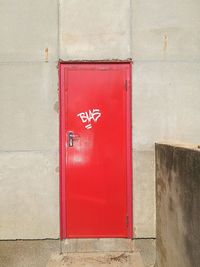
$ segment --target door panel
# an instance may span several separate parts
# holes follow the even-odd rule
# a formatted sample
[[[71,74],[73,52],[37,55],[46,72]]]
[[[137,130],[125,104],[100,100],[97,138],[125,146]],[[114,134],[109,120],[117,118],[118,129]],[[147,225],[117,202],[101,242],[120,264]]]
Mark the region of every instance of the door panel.
[[[128,83],[130,80],[130,64],[61,64],[61,170],[61,224],[63,237],[73,238],[90,237],[128,237],[130,233],[130,212],[128,209],[128,185],[127,146],[128,142],[127,125],[127,95]]]

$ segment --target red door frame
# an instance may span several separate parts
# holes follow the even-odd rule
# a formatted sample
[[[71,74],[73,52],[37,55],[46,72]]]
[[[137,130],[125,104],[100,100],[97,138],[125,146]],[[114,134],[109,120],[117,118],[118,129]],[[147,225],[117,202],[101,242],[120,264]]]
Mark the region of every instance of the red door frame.
[[[130,73],[127,82],[127,111],[126,109],[127,114],[126,118],[127,118],[126,122],[127,132],[127,204],[127,209],[129,221],[128,228],[128,238],[133,239],[133,196],[132,183],[133,185],[132,176],[132,89],[132,61],[88,61],[84,62],[76,61],[71,61],[69,62],[59,62],[59,123],[59,155],[60,161],[59,159],[60,173],[60,239],[62,240],[66,235],[66,203],[65,180],[66,174],[65,165],[66,145],[65,147],[66,141],[66,137],[65,128],[66,122],[64,114],[65,101],[64,84],[64,65],[71,64],[125,64],[125,63],[129,65]]]

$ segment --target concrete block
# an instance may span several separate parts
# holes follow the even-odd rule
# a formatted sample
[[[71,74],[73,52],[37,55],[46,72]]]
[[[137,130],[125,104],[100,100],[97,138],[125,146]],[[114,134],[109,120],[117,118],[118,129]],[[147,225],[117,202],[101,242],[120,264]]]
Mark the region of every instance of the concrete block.
[[[58,7],[57,0],[33,0],[35,1],[27,0],[14,1],[10,0],[0,0],[0,31],[1,35],[0,50],[0,62],[19,62],[26,61],[24,62],[35,61],[58,61]]]
[[[60,0],[60,57],[62,60],[87,59],[87,60],[92,59],[98,60],[105,59],[125,59],[131,57],[130,52],[130,0],[103,0],[99,1],[93,0]]]
[[[58,103],[58,87],[57,83],[58,79],[58,71],[55,63],[33,63],[9,64],[0,64],[0,137],[0,151],[9,150],[58,150],[58,124],[59,118],[58,113],[56,110]]]
[[[184,0],[183,1],[175,0],[162,1],[158,0],[152,0],[151,2],[143,0],[132,0],[133,4],[133,35],[132,33],[133,39],[132,41],[133,45],[133,58],[136,60],[193,60],[195,61],[200,59],[199,49],[200,45],[200,38],[199,34],[200,28],[199,12],[200,8],[200,2],[197,0],[192,1]]]
[[[156,256],[156,239],[135,239],[134,241],[134,245],[135,247],[140,253],[144,263],[145,267],[153,267],[155,266]]]
[[[156,242],[157,260],[157,267],[182,267],[180,266],[189,267],[199,266],[200,258],[200,241],[199,237],[200,229],[200,215],[199,211],[200,207],[200,150],[196,147],[187,145],[183,146],[170,144],[156,144],[156,212],[157,238]]]
[[[154,157],[154,151],[133,151],[133,206],[134,216],[133,220],[134,226],[134,238],[146,238],[155,237],[155,190]]]
[[[65,239],[62,243],[63,252],[68,253],[80,253],[97,252],[110,252],[108,251],[116,252],[120,251],[131,252],[134,250],[133,246],[133,242],[131,239],[117,238],[103,238],[83,239],[79,239],[75,238],[77,239]]]
[[[166,62],[135,62],[133,69],[133,146],[135,150],[154,150],[154,142],[170,140],[178,142],[182,141],[188,143],[199,143],[199,134],[200,130],[199,117],[200,107],[199,103],[200,73],[200,63]]]
[[[31,239],[54,238],[59,238],[59,180],[58,173],[56,169],[58,165],[58,153],[38,152],[5,152],[0,154],[0,212],[1,216],[0,225],[0,239]]]

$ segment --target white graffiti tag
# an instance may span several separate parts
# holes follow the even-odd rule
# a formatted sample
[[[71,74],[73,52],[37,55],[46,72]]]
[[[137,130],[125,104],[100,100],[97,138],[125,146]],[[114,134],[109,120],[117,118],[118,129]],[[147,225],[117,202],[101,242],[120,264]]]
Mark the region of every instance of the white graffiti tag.
[[[80,118],[83,123],[89,123],[84,127],[87,129],[91,129],[92,127],[92,126],[91,122],[93,121],[94,122],[98,122],[96,121],[100,118],[101,114],[100,110],[98,109],[93,109],[91,110],[87,111],[89,112],[82,112],[76,115],[79,117],[80,117]]]

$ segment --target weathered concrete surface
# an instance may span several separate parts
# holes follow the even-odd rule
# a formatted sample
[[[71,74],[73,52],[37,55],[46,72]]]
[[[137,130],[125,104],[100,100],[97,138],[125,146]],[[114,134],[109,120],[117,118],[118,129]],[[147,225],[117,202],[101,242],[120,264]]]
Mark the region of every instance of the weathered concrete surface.
[[[144,267],[141,257],[140,253],[136,252],[131,253],[123,252],[116,252],[108,253],[103,252],[105,253],[69,253],[61,255],[55,254],[57,255],[52,256],[47,265],[47,267],[58,267],[62,266],[71,267],[80,267],[84,266],[91,267]]]
[[[143,0],[132,0],[133,4],[133,58],[136,60],[174,60],[172,61],[183,60],[195,61],[200,59],[200,55],[199,51],[200,43],[199,31],[200,27],[199,13],[200,7],[200,0],[195,0],[191,1],[185,0],[170,0],[166,1],[154,0],[149,1]]]
[[[133,66],[133,159],[133,181],[134,199],[133,203],[134,207],[134,218],[135,236],[140,238],[145,237],[155,237],[155,201],[154,156],[154,143],[158,140],[162,141],[169,140],[198,143],[200,128],[199,119],[200,107],[199,103],[200,73],[200,63],[196,62],[173,62],[168,61],[164,62],[152,61],[136,61]]]
[[[24,152],[0,152],[0,233],[0,239],[20,239],[59,238],[59,206],[58,173],[56,169],[58,165],[58,153],[26,151]]]
[[[58,102],[58,88],[57,81],[58,71],[55,63],[31,63],[7,64],[0,64],[0,128],[0,150],[5,151],[10,150],[15,151],[20,150],[54,150],[58,151],[59,135],[58,123],[59,117],[58,113],[55,109]]]
[[[200,66],[199,62],[200,56],[199,50],[200,44],[200,39],[199,35],[200,27],[199,13],[200,7],[200,1],[176,0],[161,1],[157,0],[148,1],[144,0],[132,0],[132,57],[134,61],[133,70],[133,143],[134,154],[133,161],[134,219],[135,233],[136,237],[148,237],[155,236],[155,209],[154,178],[153,165],[152,160],[153,156],[146,156],[153,153],[155,142],[160,141],[168,140],[198,143],[200,128],[199,119],[200,107],[199,103],[200,87]]]
[[[57,0],[33,0],[35,1],[27,0],[14,1],[10,0],[0,0],[0,31],[1,35],[0,50],[0,62],[19,62],[26,61],[24,62],[37,61],[57,61],[58,57],[58,13]],[[48,56],[47,53],[46,48],[48,48]]]
[[[157,206],[157,267],[198,267],[200,262],[200,212],[199,214],[200,206],[200,151],[197,147],[185,146],[187,147],[165,144],[156,144],[156,158]]]
[[[59,175],[58,138],[58,122],[59,118],[57,110],[58,102],[58,72],[57,68],[58,54],[58,0],[29,1],[31,0],[10,1],[0,0],[0,30],[1,34],[0,51],[0,171],[0,239],[55,238],[59,237],[59,192],[58,185]]]
[[[60,249],[59,248],[59,240],[38,240],[26,241],[22,240],[24,241],[0,241],[0,266],[3,267],[45,267],[46,265],[52,254],[59,253]]]
[[[99,1],[91,0],[60,0],[60,57],[62,60],[87,59],[125,59],[131,57],[130,50],[130,0],[103,0]]]
[[[200,110],[199,101],[200,75],[200,62],[193,63],[187,62],[135,62],[133,73],[133,146],[134,150],[147,151],[153,151],[155,142],[159,140],[163,141],[168,140],[180,141],[188,143],[192,140],[194,144],[199,142],[199,137],[197,133],[200,132],[199,115]]]
[[[58,238],[59,234],[59,180],[58,129],[58,114],[56,107],[58,101],[57,84],[57,69],[55,63],[41,63],[26,63],[14,64],[8,63],[0,64],[0,121],[1,125],[0,130],[0,210],[1,217],[0,224],[0,239],[54,238]]]
[[[130,252],[134,251],[133,240],[129,239],[119,238],[95,238],[89,239],[85,238],[83,239],[66,239],[62,241],[62,251],[65,253],[72,253],[77,252],[75,253],[94,252],[124,252]]]
[[[134,216],[133,220],[134,226],[134,238],[141,237],[147,238],[155,236],[155,201],[154,197],[155,193],[155,181],[154,176],[155,178],[154,169],[154,151],[133,151],[133,178],[134,176],[133,185],[133,212]]]
[[[87,253],[65,253],[60,255],[60,240],[28,240],[24,241],[0,241],[0,267],[50,267],[71,266],[75,267],[82,266],[92,267],[99,266],[112,266],[117,267],[121,266],[134,267],[144,267],[140,253],[136,248],[134,251],[124,252],[126,251],[110,252],[96,252],[92,253],[88,251]],[[140,240],[140,244],[137,244],[141,251],[142,255],[148,253],[149,247],[145,240]],[[151,267],[151,261],[144,258],[146,264],[145,267]]]
[[[143,262],[145,267],[153,267],[155,266],[156,256],[156,240],[154,239],[136,239],[133,241],[133,245],[135,250],[140,252]]]

